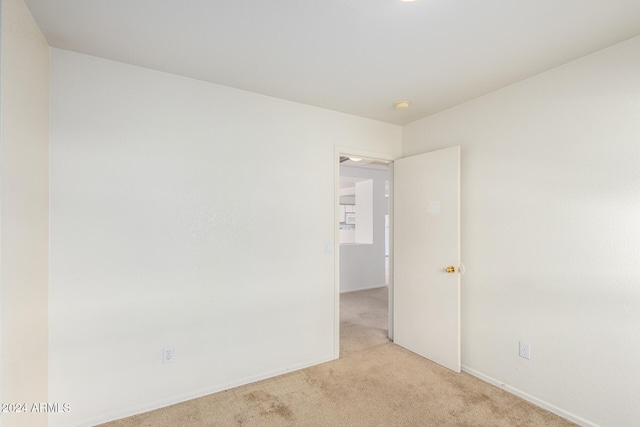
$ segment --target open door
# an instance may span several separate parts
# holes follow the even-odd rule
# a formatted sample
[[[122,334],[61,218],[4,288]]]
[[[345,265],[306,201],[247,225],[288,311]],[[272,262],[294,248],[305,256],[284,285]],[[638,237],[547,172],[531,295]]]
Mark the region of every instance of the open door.
[[[394,164],[393,186],[394,218],[394,306],[393,315],[395,343],[456,372],[460,372],[460,203],[460,147],[449,148],[396,160]]]

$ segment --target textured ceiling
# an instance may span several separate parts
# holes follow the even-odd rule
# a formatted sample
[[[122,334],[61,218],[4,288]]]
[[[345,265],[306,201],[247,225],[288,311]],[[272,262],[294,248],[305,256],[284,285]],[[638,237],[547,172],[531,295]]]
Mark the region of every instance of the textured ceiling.
[[[25,0],[51,46],[181,75],[302,103],[392,123],[404,124],[456,105],[640,34],[640,0],[420,0],[410,3],[393,0],[110,0]],[[396,111],[392,105],[398,99],[410,99],[413,105],[406,111]]]

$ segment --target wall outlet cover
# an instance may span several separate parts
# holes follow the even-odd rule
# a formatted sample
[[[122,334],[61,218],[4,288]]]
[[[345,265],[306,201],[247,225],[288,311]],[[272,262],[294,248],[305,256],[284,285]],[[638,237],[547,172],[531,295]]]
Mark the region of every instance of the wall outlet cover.
[[[164,347],[163,350],[162,359],[162,363],[172,363],[174,359],[174,351],[173,347]]]
[[[530,360],[531,357],[530,346],[528,343],[523,342],[519,342],[519,356],[528,360]]]

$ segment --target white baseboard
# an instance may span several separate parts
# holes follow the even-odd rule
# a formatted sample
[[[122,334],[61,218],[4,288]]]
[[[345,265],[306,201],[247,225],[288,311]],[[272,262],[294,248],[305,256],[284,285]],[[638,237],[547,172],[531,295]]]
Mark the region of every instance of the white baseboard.
[[[583,427],[599,427],[599,426],[553,405],[506,384],[473,369],[463,365],[461,368],[463,371],[484,381],[498,387],[527,401],[533,404],[579,425]]]
[[[302,369],[335,359],[331,358],[302,364],[285,369],[278,370],[247,378],[231,383],[220,385],[195,393],[166,400],[156,402],[146,405],[133,408],[129,408],[126,410],[74,424],[74,426],[79,427],[91,426],[162,408],[168,406],[247,384]],[[571,421],[583,427],[599,427],[599,426],[564,410],[515,388],[473,369],[463,365],[460,368],[465,372],[484,381],[500,388],[552,413]]]
[[[262,374],[249,377],[236,381],[224,384],[220,384],[200,391],[181,396],[177,396],[173,398],[162,400],[112,413],[88,420],[81,421],[73,424],[73,427],[88,427],[124,418],[151,411],[208,395],[277,376],[296,371],[330,361],[336,358],[328,358],[299,364],[282,369],[275,370]]]
[[[343,291],[341,289],[340,293],[347,293],[360,291],[376,289],[387,287],[389,286],[385,284],[383,285],[378,285],[365,287],[361,287],[353,289],[351,289]]]

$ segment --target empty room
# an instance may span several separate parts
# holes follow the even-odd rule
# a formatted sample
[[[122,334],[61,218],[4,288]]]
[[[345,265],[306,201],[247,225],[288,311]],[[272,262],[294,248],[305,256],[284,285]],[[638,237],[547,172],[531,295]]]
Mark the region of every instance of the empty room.
[[[1,427],[278,425],[637,426],[640,415],[640,72],[640,2],[625,0],[484,0],[174,1],[1,0],[0,55],[0,423]]]

